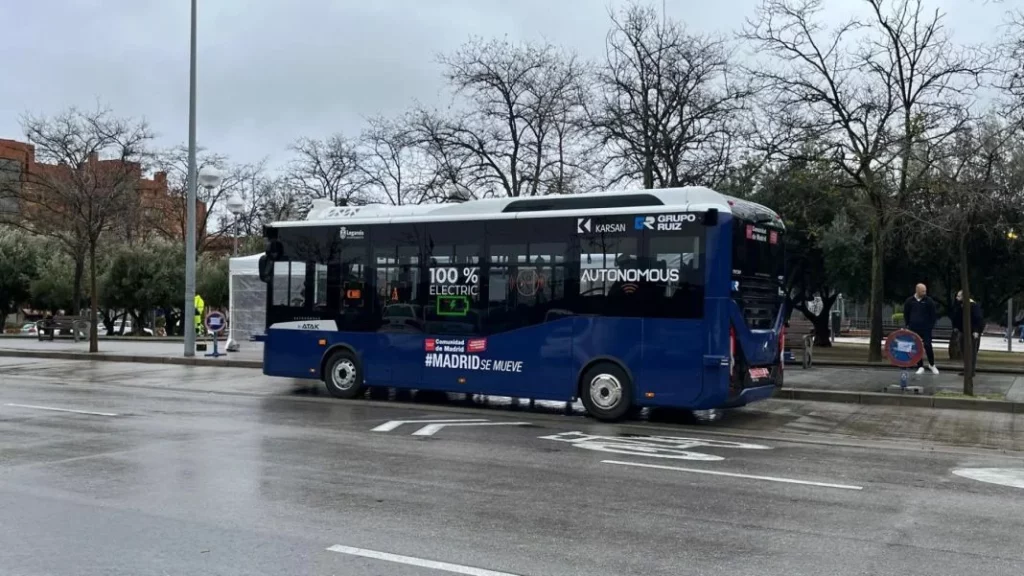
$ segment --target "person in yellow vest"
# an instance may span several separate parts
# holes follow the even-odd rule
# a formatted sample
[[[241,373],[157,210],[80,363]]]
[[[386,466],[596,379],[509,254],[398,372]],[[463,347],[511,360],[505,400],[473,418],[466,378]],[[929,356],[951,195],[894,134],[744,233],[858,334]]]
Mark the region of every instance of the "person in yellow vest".
[[[197,335],[203,335],[203,323],[205,303],[201,296],[197,293],[194,298],[195,327]]]

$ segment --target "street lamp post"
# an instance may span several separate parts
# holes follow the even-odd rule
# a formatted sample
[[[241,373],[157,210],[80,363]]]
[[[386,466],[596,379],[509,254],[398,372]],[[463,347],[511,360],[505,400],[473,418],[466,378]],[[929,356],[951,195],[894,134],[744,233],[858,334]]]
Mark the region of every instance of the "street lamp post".
[[[233,333],[234,323],[235,297],[233,292],[234,284],[231,272],[231,265],[229,260],[228,280],[229,284],[229,318],[228,329],[229,331],[226,350],[229,352],[237,352],[239,347]],[[226,208],[231,212],[234,217],[233,228],[233,256],[238,257],[238,229],[239,221],[245,207],[243,201],[236,195],[232,194],[227,201]]]
[[[196,339],[195,326],[190,324],[194,321],[195,272],[196,256],[196,121],[196,56],[197,0],[191,0],[190,46],[189,114],[186,218],[186,227],[184,231],[186,247],[184,317],[182,321],[184,334],[184,357],[193,357],[195,353]]]
[[[233,216],[234,217],[233,228],[233,256],[238,257],[238,230],[239,220],[244,210],[244,203],[237,195],[233,195],[227,200],[226,207]]]
[[[1007,302],[1007,351],[1012,353],[1013,349],[1014,328],[1013,317],[1013,297],[1011,296]],[[1012,227],[1006,234],[1008,240],[1013,241],[1017,240],[1018,236],[1016,232]]]
[[[196,240],[197,229],[195,213],[196,208],[195,191],[195,183],[191,185],[192,199],[189,203],[189,212],[191,216],[191,224],[188,235],[190,242],[186,249],[190,251],[186,264],[186,293],[187,301],[185,321],[194,322],[195,314],[194,300],[195,292]],[[219,171],[211,166],[204,166],[197,174],[198,185],[207,190],[207,198],[211,196],[212,190],[220,185],[222,177]],[[196,332],[195,324],[185,331],[186,355],[194,355]],[[194,354],[189,354],[190,349]]]

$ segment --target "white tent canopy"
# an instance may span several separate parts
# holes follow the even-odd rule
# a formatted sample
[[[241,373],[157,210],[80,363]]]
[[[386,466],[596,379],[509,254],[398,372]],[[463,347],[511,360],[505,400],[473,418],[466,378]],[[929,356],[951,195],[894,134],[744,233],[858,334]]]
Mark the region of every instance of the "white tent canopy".
[[[229,275],[239,274],[254,275],[258,276],[258,264],[262,254],[255,255],[229,258]]]
[[[229,258],[229,340],[236,342],[247,342],[254,336],[263,334],[265,330],[266,306],[266,284],[260,280],[258,267],[261,254],[248,256]]]

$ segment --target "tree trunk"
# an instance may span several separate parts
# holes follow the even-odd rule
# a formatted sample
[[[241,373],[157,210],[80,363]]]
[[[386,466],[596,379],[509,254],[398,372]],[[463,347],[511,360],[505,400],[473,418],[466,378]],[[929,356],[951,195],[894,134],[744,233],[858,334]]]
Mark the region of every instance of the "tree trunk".
[[[89,265],[90,301],[89,353],[98,353],[98,312],[99,308],[97,284],[96,255],[96,242],[91,242],[89,248]]]
[[[869,307],[870,330],[868,362],[880,362],[882,358],[881,348],[883,333],[882,317],[884,294],[884,246],[885,240],[884,223],[877,222],[872,233],[871,276]]]
[[[831,296],[822,298],[822,308],[818,315],[811,314],[802,304],[800,310],[803,315],[814,326],[814,347],[832,347],[831,334],[832,329],[831,322],[831,312],[836,300],[836,296]]]
[[[831,314],[824,310],[821,313],[811,319],[814,329],[814,347],[832,347],[831,334]]]
[[[952,332],[948,347],[948,352],[950,360],[962,360],[962,351],[960,339],[962,327],[953,326],[953,332]]]
[[[973,380],[974,364],[974,350],[973,328],[971,324],[971,305],[966,240],[967,232],[961,232],[958,240],[960,275],[960,281],[962,293],[962,332],[964,336],[963,357],[964,372],[963,389],[964,395],[974,396]]]
[[[74,255],[73,285],[72,298],[72,308],[71,315],[78,316],[81,311],[81,297],[83,290],[83,283],[85,264],[85,260],[84,256]]]

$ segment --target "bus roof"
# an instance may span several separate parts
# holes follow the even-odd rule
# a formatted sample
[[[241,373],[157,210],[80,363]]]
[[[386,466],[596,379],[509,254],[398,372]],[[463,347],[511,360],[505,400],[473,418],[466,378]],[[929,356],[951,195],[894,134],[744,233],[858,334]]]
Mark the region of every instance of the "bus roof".
[[[426,204],[396,206],[383,204],[352,206],[336,206],[329,200],[315,200],[305,220],[271,223],[269,227],[294,227],[326,225],[366,225],[388,223],[408,223],[442,221],[513,219],[538,217],[632,213],[646,209],[662,212],[705,211],[712,209],[737,215],[746,219],[783,226],[776,213],[761,205],[727,196],[705,187],[687,187],[647,190],[626,190],[581,194],[497,198],[465,201],[460,203]]]

